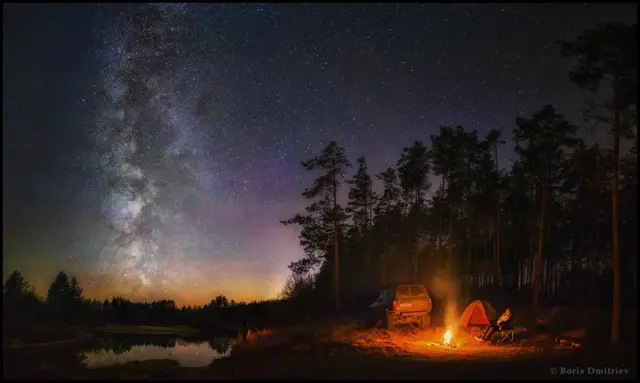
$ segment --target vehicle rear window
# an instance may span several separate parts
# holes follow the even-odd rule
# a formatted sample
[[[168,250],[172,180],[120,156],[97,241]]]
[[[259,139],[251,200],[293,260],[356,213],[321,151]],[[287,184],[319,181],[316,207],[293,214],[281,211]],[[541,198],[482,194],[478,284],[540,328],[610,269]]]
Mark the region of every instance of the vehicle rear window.
[[[407,286],[399,286],[397,289],[397,294],[398,298],[408,298],[409,296],[409,287]]]
[[[426,291],[424,287],[422,286],[417,285],[415,286],[410,286],[410,290],[411,294],[412,297],[421,296],[422,296],[426,295]]]

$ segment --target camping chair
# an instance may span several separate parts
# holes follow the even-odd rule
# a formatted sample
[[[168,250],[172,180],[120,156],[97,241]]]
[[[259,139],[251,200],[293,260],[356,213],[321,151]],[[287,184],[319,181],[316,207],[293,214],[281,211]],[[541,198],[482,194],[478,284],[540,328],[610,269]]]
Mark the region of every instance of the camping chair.
[[[507,340],[513,343],[514,339],[514,329],[515,331],[513,316],[511,319],[501,324],[498,329],[493,336],[497,343],[502,343]]]

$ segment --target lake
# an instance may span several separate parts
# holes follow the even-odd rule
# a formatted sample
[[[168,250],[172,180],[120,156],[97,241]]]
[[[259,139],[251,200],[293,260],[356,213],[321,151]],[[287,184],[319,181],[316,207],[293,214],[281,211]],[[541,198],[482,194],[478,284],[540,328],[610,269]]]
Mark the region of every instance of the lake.
[[[122,336],[102,336],[94,340],[89,349],[81,352],[80,356],[86,368],[99,368],[117,364],[139,361],[169,359],[174,360],[184,367],[201,367],[209,365],[213,360],[229,356],[233,341],[229,338],[216,338],[208,340],[196,339],[184,339],[179,337],[164,335],[124,335]]]

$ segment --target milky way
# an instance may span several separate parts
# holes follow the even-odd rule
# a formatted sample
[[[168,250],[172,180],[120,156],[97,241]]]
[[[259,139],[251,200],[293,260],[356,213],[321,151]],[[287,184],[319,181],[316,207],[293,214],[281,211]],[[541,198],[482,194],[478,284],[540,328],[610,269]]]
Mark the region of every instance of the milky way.
[[[102,162],[110,190],[104,202],[104,212],[109,226],[114,233],[109,244],[102,251],[98,269],[112,275],[116,286],[132,285],[131,290],[146,297],[146,290],[155,291],[160,286],[165,294],[170,289],[196,288],[204,277],[195,260],[202,253],[215,252],[217,236],[204,221],[218,218],[198,208],[212,199],[215,205],[222,201],[216,196],[216,168],[209,150],[216,147],[216,126],[204,127],[193,107],[203,97],[198,85],[202,83],[194,69],[198,59],[185,48],[191,31],[184,6],[150,6],[122,9],[117,20],[120,28],[110,36],[110,48],[105,53],[104,63],[105,104],[96,126],[97,143],[103,147]],[[209,246],[198,246],[203,238],[210,239]]]
[[[305,208],[300,194],[313,176],[304,172],[299,162],[316,154],[332,139],[344,146],[352,162],[363,153],[373,173],[395,165],[403,148],[416,140],[425,140],[442,125],[458,124],[483,134],[491,128],[504,128],[508,143],[500,160],[504,166],[512,154],[510,131],[516,117],[529,115],[545,104],[552,104],[577,123],[586,96],[567,79],[568,61],[561,59],[557,39],[570,39],[600,21],[636,21],[636,4],[456,4],[136,4],[12,4],[4,6],[3,104],[4,274],[19,268],[42,294],[55,272],[62,269],[78,277],[89,296],[103,297],[116,294],[139,299],[172,298],[180,303],[203,304],[219,293],[238,300],[275,297],[288,273],[287,264],[302,255],[295,228],[282,226],[278,222]]]
[[[150,5],[143,8],[126,8],[121,11],[118,25],[122,30],[111,37],[115,42],[115,52],[107,55],[105,78],[106,100],[101,123],[97,124],[97,133],[105,147],[103,167],[111,189],[104,203],[107,220],[114,232],[113,241],[102,253],[101,267],[118,276],[116,283],[121,284],[131,278],[135,280],[133,289],[143,293],[146,286],[165,286],[175,278],[166,263],[174,261],[185,264],[182,241],[168,250],[160,239],[169,237],[180,216],[180,202],[196,187],[188,164],[190,155],[196,146],[190,139],[188,121],[180,118],[185,106],[176,100],[176,86],[184,80],[177,69],[185,64],[176,59],[181,31],[185,26],[175,19],[180,12],[170,8]],[[183,228],[192,227],[188,222]]]

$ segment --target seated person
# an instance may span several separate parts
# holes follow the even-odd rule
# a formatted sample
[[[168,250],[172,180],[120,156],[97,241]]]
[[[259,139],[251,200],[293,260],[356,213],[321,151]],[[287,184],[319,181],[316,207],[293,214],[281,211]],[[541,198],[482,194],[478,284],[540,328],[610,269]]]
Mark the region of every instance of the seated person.
[[[491,324],[487,329],[480,337],[476,337],[477,340],[482,341],[487,341],[496,330],[500,329],[503,324],[511,320],[512,314],[508,307],[503,314],[499,317],[497,321]]]

